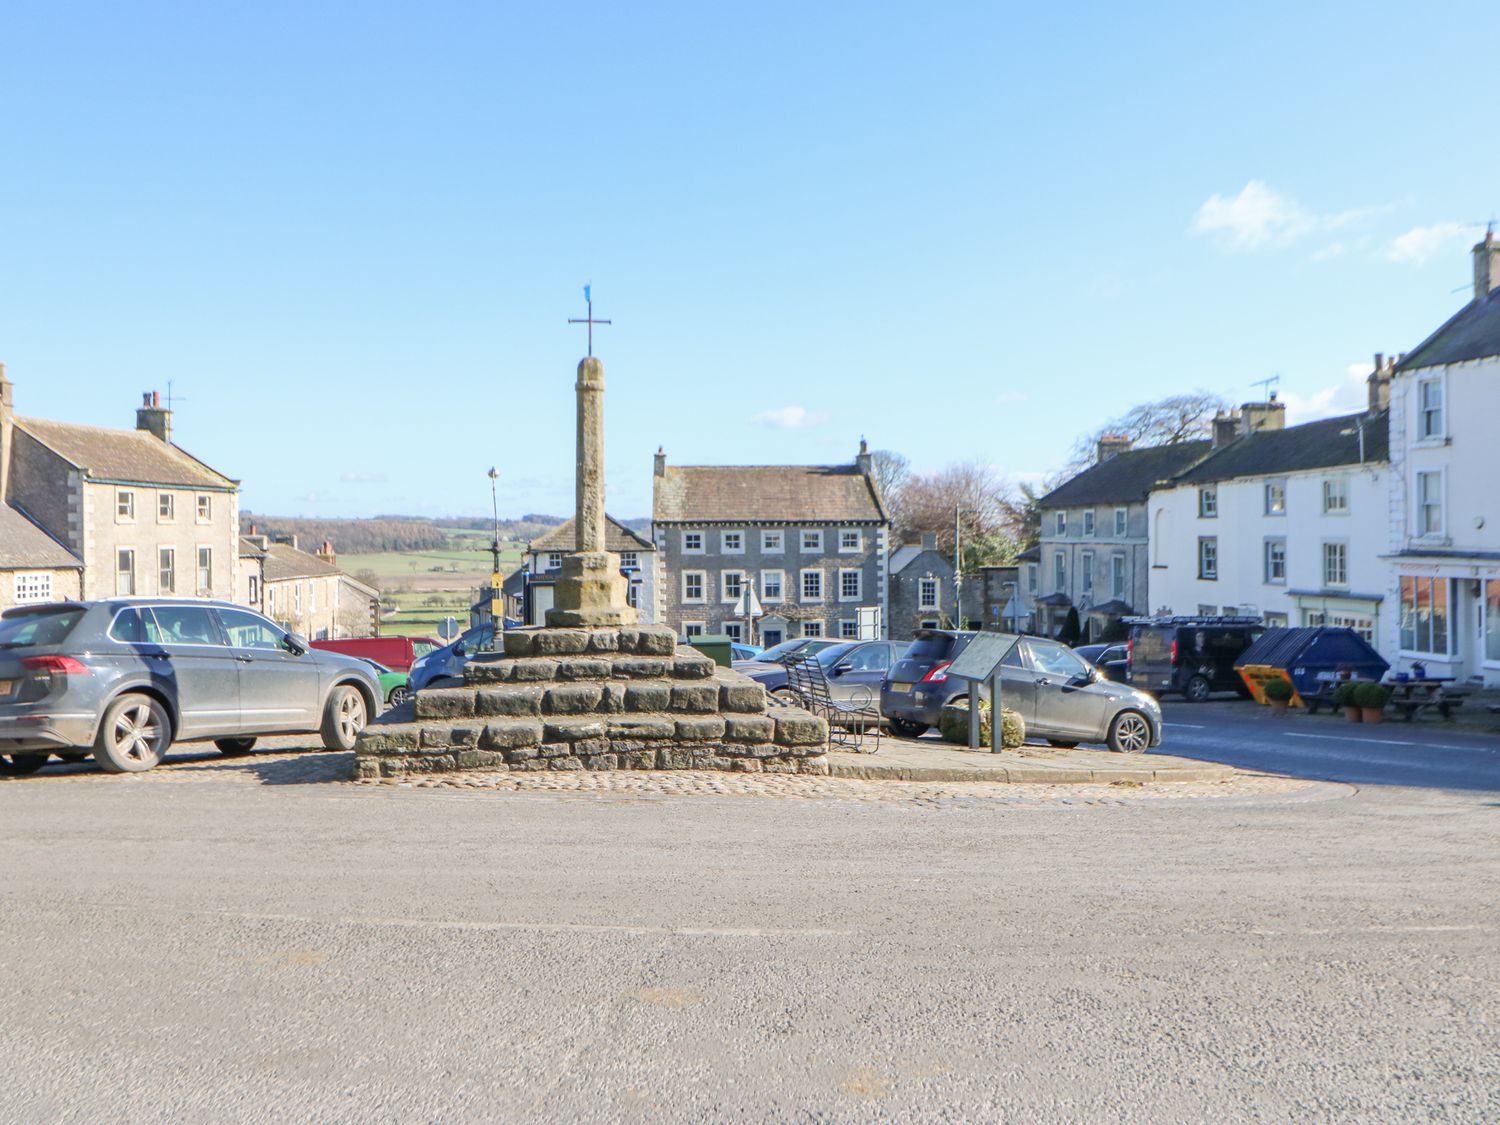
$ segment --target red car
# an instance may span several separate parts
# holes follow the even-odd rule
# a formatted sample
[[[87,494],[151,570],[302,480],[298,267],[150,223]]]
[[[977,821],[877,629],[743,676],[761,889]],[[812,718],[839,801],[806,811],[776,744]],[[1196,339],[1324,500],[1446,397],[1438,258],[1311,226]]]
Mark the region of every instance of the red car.
[[[421,657],[442,646],[442,642],[431,638],[392,636],[312,641],[312,647],[375,661],[393,670],[409,672],[412,664]]]

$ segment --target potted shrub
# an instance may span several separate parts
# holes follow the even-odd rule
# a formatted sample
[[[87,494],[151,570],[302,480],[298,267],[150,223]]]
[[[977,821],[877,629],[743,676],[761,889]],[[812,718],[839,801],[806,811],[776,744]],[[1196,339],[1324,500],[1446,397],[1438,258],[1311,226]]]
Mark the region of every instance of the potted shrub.
[[[1362,721],[1366,723],[1378,723],[1382,721],[1384,710],[1391,697],[1390,689],[1381,683],[1367,682],[1357,685],[1353,694],[1354,701],[1361,710]]]
[[[967,747],[969,726],[968,699],[960,699],[944,707],[940,713],[939,730],[945,741]],[[1025,724],[1022,715],[1008,707],[1003,707],[1001,735],[1003,749],[1017,749],[1025,743]],[[991,709],[988,699],[980,698],[981,747],[989,747],[991,738]]]
[[[1294,687],[1288,680],[1279,678],[1267,681],[1264,685],[1263,692],[1273,711],[1277,715],[1285,715],[1294,694]]]
[[[1334,696],[1335,705],[1343,709],[1346,719],[1350,722],[1362,722],[1362,712],[1354,697],[1356,689],[1361,685],[1351,681],[1345,681],[1337,686]]]

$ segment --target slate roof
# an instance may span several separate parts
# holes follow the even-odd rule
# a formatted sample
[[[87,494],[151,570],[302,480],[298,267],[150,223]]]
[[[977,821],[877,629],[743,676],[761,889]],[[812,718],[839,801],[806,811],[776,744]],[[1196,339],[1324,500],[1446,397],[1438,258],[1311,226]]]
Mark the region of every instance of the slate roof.
[[[654,544],[606,514],[606,550],[612,552],[633,551],[638,552],[655,550]],[[569,519],[530,542],[530,550],[547,552],[556,551],[571,552],[575,545],[575,519]]]
[[[269,582],[344,574],[339,568],[323,559],[286,544],[272,542],[265,549],[264,580]]]
[[[870,479],[853,464],[829,466],[668,466],[655,483],[653,520],[662,522],[739,523],[889,521],[886,509]]]
[[[266,552],[256,541],[247,537],[240,536],[238,556],[243,559],[247,558],[260,559],[266,557]]]
[[[1132,450],[1120,453],[1081,472],[1040,499],[1038,503],[1040,508],[1056,508],[1145,502],[1154,485],[1178,475],[1211,451],[1211,441],[1202,440]]]
[[[0,569],[81,569],[81,561],[17,509],[8,505],[0,505]]]
[[[111,429],[52,420],[16,417],[16,427],[37,440],[93,479],[193,488],[234,489],[239,483],[222,475],[173,444],[162,441],[147,431]]]
[[[1389,432],[1387,411],[1373,416],[1363,412],[1308,423],[1280,430],[1261,430],[1240,437],[1177,476],[1173,483],[1192,484],[1361,464],[1360,422],[1364,429],[1363,463],[1381,462],[1389,460]]]
[[[1500,355],[1500,289],[1496,289],[1466,305],[1410,353],[1396,367],[1397,372],[1472,360]]]
[[[924,549],[920,546],[902,545],[890,555],[888,566],[888,573],[897,574],[922,554]]]

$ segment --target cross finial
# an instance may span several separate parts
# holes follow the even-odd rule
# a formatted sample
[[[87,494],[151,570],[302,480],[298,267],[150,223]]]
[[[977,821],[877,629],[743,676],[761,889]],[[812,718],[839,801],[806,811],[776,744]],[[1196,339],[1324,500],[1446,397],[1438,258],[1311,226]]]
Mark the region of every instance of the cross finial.
[[[595,324],[602,324],[607,325],[612,324],[611,320],[593,318],[592,313],[591,283],[584,285],[584,294],[587,305],[587,313],[586,318],[569,318],[568,323],[573,324],[586,323],[588,335],[588,356],[592,358],[592,329]]]

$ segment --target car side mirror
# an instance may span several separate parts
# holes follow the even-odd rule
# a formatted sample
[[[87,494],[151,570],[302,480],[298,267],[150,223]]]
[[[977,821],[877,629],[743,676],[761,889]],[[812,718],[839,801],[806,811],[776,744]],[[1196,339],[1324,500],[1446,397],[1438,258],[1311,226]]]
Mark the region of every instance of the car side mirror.
[[[306,655],[310,648],[310,644],[305,638],[295,633],[287,633],[283,640],[283,645],[287,651],[296,656]]]
[[[852,662],[844,662],[835,666],[834,671],[834,675],[842,675],[847,673],[853,671],[853,667]]]

